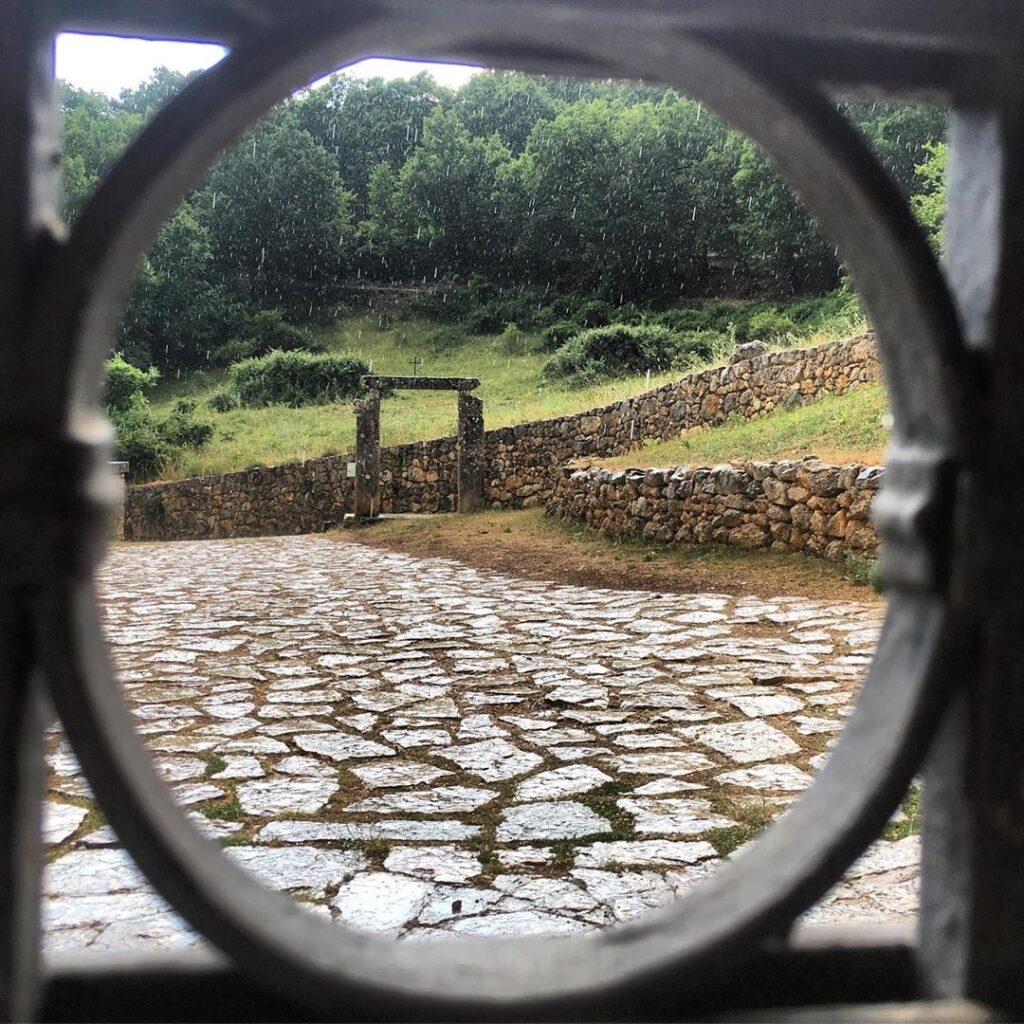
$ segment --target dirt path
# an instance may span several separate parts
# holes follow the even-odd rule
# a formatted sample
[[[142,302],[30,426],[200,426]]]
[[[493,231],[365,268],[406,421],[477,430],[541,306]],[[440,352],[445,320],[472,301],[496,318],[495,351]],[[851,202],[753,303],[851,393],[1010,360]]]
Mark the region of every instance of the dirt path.
[[[547,517],[540,509],[510,512],[485,512],[468,516],[447,515],[386,519],[370,527],[346,531],[344,537],[366,545],[420,556],[452,558],[475,568],[512,574],[524,579],[543,580],[574,586],[656,591],[684,594],[712,591],[730,594],[752,594],[766,597],[793,596],[881,605],[883,600],[866,585],[855,583],[848,567],[809,556],[752,552],[721,546],[654,546],[635,541],[613,541],[584,528]]]

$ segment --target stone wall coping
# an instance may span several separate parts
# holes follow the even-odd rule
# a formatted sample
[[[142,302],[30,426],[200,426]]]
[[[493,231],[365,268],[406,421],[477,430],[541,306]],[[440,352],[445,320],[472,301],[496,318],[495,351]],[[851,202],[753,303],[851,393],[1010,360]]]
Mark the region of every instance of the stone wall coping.
[[[450,390],[462,392],[474,391],[480,384],[480,380],[475,378],[453,377],[384,375],[365,375],[360,377],[360,384],[366,388],[378,390]]]
[[[860,463],[833,464],[824,462],[812,454],[797,460],[783,459],[771,461],[738,459],[706,466],[693,466],[688,464],[672,466],[610,468],[583,460],[571,461],[563,467],[565,475],[577,479],[622,480],[642,478],[653,474],[663,476],[667,479],[687,479],[696,473],[718,475],[724,475],[738,471],[751,473],[756,478],[781,472],[786,478],[801,471],[818,473],[822,470],[856,470],[855,484],[860,487],[877,486],[884,474],[884,466],[866,466]]]

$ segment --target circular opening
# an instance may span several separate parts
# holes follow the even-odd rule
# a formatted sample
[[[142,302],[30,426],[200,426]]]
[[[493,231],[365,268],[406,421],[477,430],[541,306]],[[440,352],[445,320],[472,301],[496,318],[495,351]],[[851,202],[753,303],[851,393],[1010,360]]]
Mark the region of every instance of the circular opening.
[[[658,970],[698,969],[708,959],[784,925],[831,884],[883,823],[920,757],[921,745],[939,709],[934,692],[942,681],[929,665],[943,621],[939,602],[896,591],[879,653],[858,709],[825,774],[800,805],[750,853],[687,903],[585,945],[511,942],[507,958],[472,943],[420,950],[353,935],[301,917],[217,859],[186,831],[146,763],[107,673],[90,591],[84,587],[51,604],[51,622],[62,627],[48,666],[62,707],[81,701],[77,715],[65,714],[70,737],[120,836],[161,891],[211,939],[258,972],[274,971],[297,991],[311,982],[325,999],[397,989],[408,995],[460,1002],[550,1000],[629,983]],[[907,327],[900,342],[917,360],[919,387],[909,388],[898,374],[893,396],[897,443],[943,440],[952,433],[937,350],[947,324],[948,303],[923,244],[907,243],[908,218],[871,162],[828,107],[783,84],[761,82],[702,45],[679,40],[669,58],[660,47],[626,35],[611,49],[600,37],[587,42],[588,51],[622,74],[641,69],[700,93],[774,152],[808,194],[822,220],[850,250],[849,258],[869,305],[892,298],[877,323],[885,356],[892,330]],[[144,200],[118,195],[116,171],[72,242],[69,261],[95,261],[97,294],[89,297],[79,334],[87,348],[81,379],[113,314],[108,301],[124,289],[130,267],[106,249],[115,240],[127,243],[129,263],[195,168],[211,158],[215,145],[199,126],[221,92],[239,97],[214,124],[213,140],[239,129],[306,66],[299,55],[313,39],[321,46],[310,67],[338,42],[324,43],[324,26],[317,26],[275,65],[275,47],[240,52],[196,86],[163,116],[141,142],[134,159],[157,180]],[[164,146],[187,143],[178,165],[166,171]],[[354,39],[349,52],[369,52],[371,32]],[[885,685],[894,675],[905,681],[901,690]],[[107,216],[123,203],[122,217]]]

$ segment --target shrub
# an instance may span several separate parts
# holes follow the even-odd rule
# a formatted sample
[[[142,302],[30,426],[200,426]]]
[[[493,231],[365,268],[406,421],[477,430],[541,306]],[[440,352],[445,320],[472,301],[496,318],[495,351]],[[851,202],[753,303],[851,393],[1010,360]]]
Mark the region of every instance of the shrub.
[[[775,309],[766,309],[751,316],[748,322],[746,333],[748,337],[769,341],[776,341],[796,332],[796,325],[791,318]]]
[[[583,330],[566,343],[544,366],[544,376],[566,378],[578,383],[586,383],[604,378],[637,374],[650,370],[662,370],[671,366],[678,351],[678,337],[664,326],[647,323],[638,325],[616,324]]]
[[[579,326],[586,328],[606,326],[616,319],[623,322],[625,318],[615,318],[613,309],[609,303],[600,299],[591,299],[582,303],[574,312],[572,318]]]
[[[524,355],[527,350],[527,337],[515,322],[509,322],[505,325],[499,340],[502,351],[507,355]]]
[[[560,348],[581,330],[579,325],[571,321],[561,320],[551,324],[542,333],[542,351],[552,352]]]
[[[159,372],[154,366],[144,371],[126,361],[120,353],[116,353],[106,362],[106,377],[104,393],[104,404],[110,416],[147,404],[145,393],[153,388],[159,379]]]
[[[117,458],[129,463],[129,477],[135,481],[143,481],[158,476],[182,447],[202,448],[213,436],[213,425],[195,419],[196,402],[186,399],[179,399],[168,417],[161,421],[155,419],[144,392],[153,386],[158,378],[157,370],[141,371],[116,354],[107,364],[106,410],[115,428],[114,450]]]
[[[212,350],[210,361],[213,366],[227,366],[256,356],[255,345],[251,339],[233,338]]]
[[[855,585],[869,587],[876,593],[882,593],[883,587],[878,561],[873,559],[847,552],[846,557],[846,565],[847,575]]]
[[[115,456],[129,464],[129,478],[134,481],[146,481],[158,476],[170,461],[174,453],[174,448],[153,418],[148,406],[141,406],[126,411],[114,418],[115,432]]]
[[[484,335],[500,334],[506,322],[514,322],[529,330],[544,326],[557,316],[551,296],[539,290],[527,288],[499,292],[493,284],[478,276],[474,276],[464,285],[447,282],[418,295],[408,306],[412,313],[429,317],[441,323],[460,324],[471,334]]]
[[[465,328],[456,324],[442,325],[430,332],[426,339],[428,345],[433,352],[441,354],[455,352],[468,342],[469,336]]]
[[[707,363],[721,357],[732,348],[731,338],[726,333],[710,330],[698,330],[680,333],[677,337],[677,358],[673,364],[684,369],[700,363]]]
[[[213,425],[195,418],[196,402],[179,398],[170,416],[156,425],[159,431],[170,445],[176,448],[203,448],[213,436],[214,430]]]
[[[276,310],[259,310],[245,317],[236,327],[237,334],[216,348],[211,354],[211,362],[216,365],[225,366],[250,358],[257,358],[268,354],[272,351],[292,351],[323,352],[324,346],[308,332],[285,321]]]
[[[722,329],[725,325],[718,326],[715,316],[709,315],[707,311],[701,309],[687,308],[675,308],[663,312],[657,315],[654,321],[677,332],[698,332],[710,329]]]
[[[855,292],[843,287],[821,297],[799,300],[784,307],[781,311],[792,319],[801,333],[811,333],[817,331],[823,331],[837,335],[852,332],[863,324],[865,316],[858,297]]]
[[[428,317],[443,323],[454,323],[462,321],[475,309],[489,301],[495,293],[492,285],[485,278],[475,274],[466,285],[460,285],[450,280],[443,281],[426,291],[420,293],[408,304],[412,313]]]
[[[247,407],[260,407],[273,404],[283,404],[293,406],[324,404],[355,396],[360,392],[359,377],[370,372],[366,362],[355,356],[275,351],[261,358],[245,360],[232,366],[230,370],[231,380],[241,405]]]
[[[215,412],[224,413],[238,408],[238,397],[231,388],[225,386],[216,389],[210,396],[207,401],[207,406]]]

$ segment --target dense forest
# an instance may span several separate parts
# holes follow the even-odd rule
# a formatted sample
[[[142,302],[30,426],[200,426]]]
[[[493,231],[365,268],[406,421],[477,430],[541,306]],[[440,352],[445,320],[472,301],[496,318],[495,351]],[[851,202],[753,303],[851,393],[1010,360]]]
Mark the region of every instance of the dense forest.
[[[275,348],[300,347],[303,323],[331,321],[344,311],[354,289],[369,283],[433,288],[443,306],[447,282],[468,283],[483,295],[578,296],[663,310],[707,297],[789,297],[822,294],[841,283],[837,254],[757,148],[695,102],[672,91],[631,83],[584,82],[484,72],[453,92],[426,76],[390,81],[336,77],[281,104],[221,158],[166,224],[139,270],[116,344],[130,364],[169,372],[229,363]],[[72,221],[106,170],[159,106],[188,80],[163,69],[150,81],[114,100],[63,85],[65,216]],[[945,114],[941,109],[856,102],[842,104],[937,238],[942,214]]]

